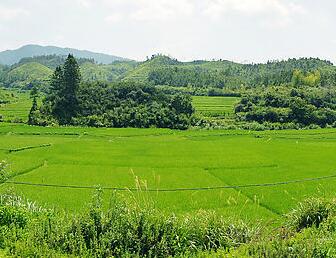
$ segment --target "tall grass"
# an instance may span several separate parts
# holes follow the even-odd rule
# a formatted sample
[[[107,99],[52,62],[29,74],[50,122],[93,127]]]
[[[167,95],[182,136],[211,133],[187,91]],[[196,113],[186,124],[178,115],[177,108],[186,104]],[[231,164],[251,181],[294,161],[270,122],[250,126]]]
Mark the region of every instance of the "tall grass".
[[[160,257],[190,255],[203,251],[227,251],[242,244],[250,242],[256,235],[257,231],[240,222],[231,223],[223,218],[210,213],[202,212],[195,216],[177,217],[173,215],[164,215],[152,208],[147,202],[143,209],[141,204],[123,200],[120,196],[114,193],[111,198],[110,207],[106,212],[102,207],[102,190],[97,190],[87,211],[79,215],[70,215],[64,212],[40,209],[19,197],[6,195],[1,198],[0,207],[0,224],[1,248],[5,249],[10,255],[25,257],[30,256],[49,256],[53,254],[72,255],[82,257],[122,257],[126,256],[145,257]]]
[[[207,212],[200,212],[195,216],[183,216],[165,215],[152,208],[150,203],[137,203],[124,199],[115,193],[111,196],[109,209],[105,211],[102,205],[102,191],[98,189],[92,197],[92,201],[85,213],[72,215],[62,211],[49,210],[41,208],[23,198],[10,194],[2,195],[0,199],[0,247],[6,255],[20,257],[140,257],[336,257],[336,217],[334,212],[335,202],[321,199],[310,199],[300,204],[290,213],[286,216],[288,221],[281,227],[270,230],[263,230],[259,227],[251,227],[239,221],[231,222],[226,219]],[[302,227],[302,221],[308,221],[306,218],[319,218],[318,223],[312,219]]]

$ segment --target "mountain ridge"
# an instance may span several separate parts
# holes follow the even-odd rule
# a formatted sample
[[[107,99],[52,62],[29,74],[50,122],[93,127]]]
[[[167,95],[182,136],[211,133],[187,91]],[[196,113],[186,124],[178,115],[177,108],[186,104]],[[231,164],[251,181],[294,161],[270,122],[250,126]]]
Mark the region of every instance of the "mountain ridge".
[[[130,61],[130,59],[125,58],[118,56],[95,52],[87,50],[81,50],[73,48],[66,48],[54,46],[45,46],[34,44],[29,44],[21,47],[17,49],[11,50],[7,50],[0,52],[0,64],[5,65],[12,65],[19,62],[22,58],[39,56],[48,55],[58,55],[62,56],[66,55],[71,54],[78,58],[92,58],[98,63],[106,64],[110,64],[116,61]]]

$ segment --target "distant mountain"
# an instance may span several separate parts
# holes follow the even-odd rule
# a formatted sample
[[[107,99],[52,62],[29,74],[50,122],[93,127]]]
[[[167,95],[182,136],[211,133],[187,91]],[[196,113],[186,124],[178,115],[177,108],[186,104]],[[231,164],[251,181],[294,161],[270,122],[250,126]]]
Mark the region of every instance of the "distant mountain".
[[[23,58],[39,56],[46,55],[57,55],[64,56],[70,53],[74,55],[75,57],[80,58],[85,58],[94,59],[97,63],[108,64],[112,63],[115,61],[126,61],[130,59],[128,59],[116,56],[106,54],[91,52],[92,51],[74,49],[70,48],[63,48],[52,46],[27,45],[15,50],[7,50],[0,53],[0,64],[7,65],[12,65],[19,62]]]

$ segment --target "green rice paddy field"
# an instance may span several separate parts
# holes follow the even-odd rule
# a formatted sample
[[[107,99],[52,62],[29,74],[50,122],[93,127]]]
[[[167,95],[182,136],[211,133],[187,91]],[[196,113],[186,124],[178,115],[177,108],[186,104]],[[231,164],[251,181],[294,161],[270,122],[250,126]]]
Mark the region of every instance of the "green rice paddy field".
[[[235,97],[218,97],[198,96],[194,96],[193,99],[193,104],[195,108],[196,112],[206,117],[229,117],[233,115],[234,111],[234,106],[239,100],[239,98]]]
[[[25,92],[10,91],[8,90],[6,91],[2,91],[10,95],[13,93],[14,98],[11,98],[11,102],[7,104],[0,104],[0,113],[3,117],[3,121],[10,122],[8,121],[15,122],[26,122],[28,119],[28,114],[32,104],[32,100],[30,98],[29,93]],[[1,93],[1,88],[0,90],[0,95]]]
[[[104,129],[82,128],[44,128],[21,125],[2,124],[0,128],[0,159],[5,160],[9,163],[11,173],[17,175],[9,181],[46,184],[132,188],[139,182],[143,190],[141,198],[148,194],[158,208],[168,212],[185,213],[195,212],[200,209],[213,210],[224,215],[241,217],[254,220],[275,218],[291,209],[301,200],[309,196],[333,196],[336,180],[331,179],[274,186],[231,189],[198,190],[167,192],[152,192],[146,193],[145,189],[201,188],[206,187],[271,183],[327,176],[335,174],[336,130],[288,131],[259,133],[238,131],[175,131],[160,129]],[[75,211],[87,207],[93,190],[7,184],[2,184],[2,190],[14,188],[16,192],[36,201],[40,204],[52,207],[59,207]],[[123,194],[132,198],[139,198],[138,194],[127,191]],[[109,190],[105,190],[106,203],[108,202]],[[12,151],[30,146],[35,148]]]
[[[62,208],[75,212],[87,208],[94,190],[90,189],[13,184],[13,182],[67,186],[87,186],[116,187],[124,189],[141,187],[142,192],[120,191],[125,197],[135,199],[141,202],[143,198],[150,199],[156,207],[164,212],[174,212],[178,214],[198,212],[200,209],[212,211],[225,216],[236,217],[252,221],[277,219],[297,205],[297,202],[311,196],[333,197],[335,192],[336,178],[276,185],[246,187],[231,189],[193,189],[198,188],[274,183],[308,179],[336,175],[336,129],[290,131],[270,131],[260,132],[216,130],[196,130],[180,131],[164,129],[119,129],[60,127],[51,128],[35,127],[19,124],[0,123],[0,160],[6,160],[9,165],[8,170],[12,177],[4,184],[0,186],[1,191],[13,191],[48,207]],[[104,190],[104,199],[107,206],[112,190]],[[159,189],[174,190],[163,192]],[[149,193],[146,189],[154,190]]]

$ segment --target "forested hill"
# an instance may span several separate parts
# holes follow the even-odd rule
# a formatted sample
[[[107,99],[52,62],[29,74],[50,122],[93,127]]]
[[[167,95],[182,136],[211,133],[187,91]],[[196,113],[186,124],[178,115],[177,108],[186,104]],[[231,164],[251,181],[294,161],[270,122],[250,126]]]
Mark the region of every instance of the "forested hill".
[[[54,70],[58,66],[63,65],[66,59],[66,56],[60,55],[44,55],[46,56],[41,56],[27,57],[23,58],[17,63],[12,65],[11,67],[12,69],[20,66],[24,64],[35,62]],[[77,62],[81,65],[87,62],[91,63],[95,63],[95,60],[92,58],[77,58]]]
[[[295,85],[320,86],[324,87],[336,85],[336,68],[331,62],[314,58],[291,59],[283,61],[273,61],[262,64],[242,64],[224,60],[210,61],[197,60],[190,62],[181,62],[176,59],[161,55],[153,55],[151,58],[143,62],[129,61],[115,61],[111,64],[98,64],[95,59],[89,58],[78,58],[78,62],[81,68],[81,72],[83,81],[98,81],[105,82],[128,81],[134,81],[169,87],[173,86],[174,89],[183,90],[194,93],[208,94],[209,90],[214,91],[221,91],[234,92],[256,87],[286,85],[288,84]],[[28,89],[33,85],[41,86],[45,86],[51,71],[64,62],[64,56],[54,55],[32,57],[24,58],[11,66],[0,66],[0,86]]]
[[[291,59],[284,61],[275,61],[264,64],[242,64],[226,61],[198,61],[183,63],[176,63],[172,65],[163,65],[154,67],[148,70],[148,80],[157,85],[168,85],[182,87],[190,86],[199,87],[210,87],[232,89],[236,89],[242,86],[247,87],[278,85],[290,83],[297,79],[297,83],[303,82],[313,86],[318,86],[335,85],[336,77],[336,68],[331,62],[313,58],[303,58],[301,59]],[[159,56],[155,58],[165,58]]]
[[[63,48],[52,46],[27,45],[15,50],[7,50],[0,53],[0,64],[7,65],[12,65],[18,62],[23,58],[30,57],[46,55],[55,55],[66,56],[70,53],[74,55],[77,58],[85,58],[94,59],[97,63],[109,64],[115,61],[124,61],[129,59],[121,57],[106,54],[98,53],[93,52],[85,50],[81,50],[70,48]]]

